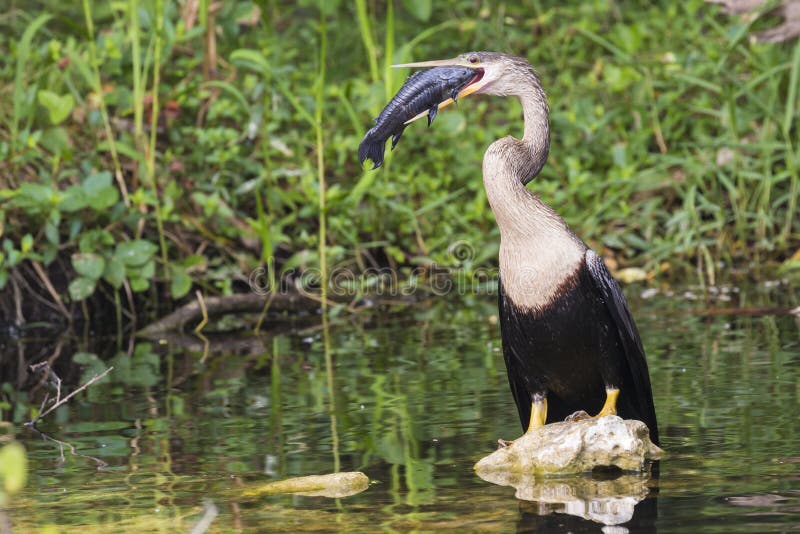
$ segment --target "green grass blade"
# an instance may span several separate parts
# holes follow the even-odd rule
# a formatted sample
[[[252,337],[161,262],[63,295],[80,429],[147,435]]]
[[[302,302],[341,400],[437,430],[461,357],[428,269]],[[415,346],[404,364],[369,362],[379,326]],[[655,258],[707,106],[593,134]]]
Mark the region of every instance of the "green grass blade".
[[[35,19],[25,30],[21,39],[17,47],[17,60],[14,79],[13,102],[13,117],[11,125],[11,140],[12,154],[15,153],[16,145],[18,141],[19,131],[19,124],[25,111],[25,69],[28,63],[31,50],[31,44],[34,36],[44,24],[48,22],[53,16],[45,13]]]

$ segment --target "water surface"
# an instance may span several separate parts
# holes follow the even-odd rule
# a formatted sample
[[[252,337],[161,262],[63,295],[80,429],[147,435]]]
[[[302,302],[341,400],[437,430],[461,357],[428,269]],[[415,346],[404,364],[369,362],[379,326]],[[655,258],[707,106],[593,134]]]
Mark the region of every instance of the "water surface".
[[[758,291],[731,293],[731,300],[703,304],[688,293],[637,299],[637,289],[627,288],[648,355],[663,447],[668,451],[656,477],[639,477],[611,500],[590,502],[574,497],[569,505],[517,499],[514,488],[491,485],[473,474],[472,463],[495,448],[497,437],[512,438],[521,433],[504,372],[493,298],[441,299],[400,312],[381,312],[334,319],[327,334],[316,321],[294,331],[252,339],[241,335],[203,355],[202,342],[188,349],[176,343],[137,342],[132,356],[117,354],[113,342],[96,357],[86,353],[60,355],[58,369],[74,384],[113,364],[110,377],[44,420],[38,427],[61,444],[24,429],[18,436],[29,451],[30,483],[5,512],[18,532],[58,525],[61,531],[189,531],[210,508],[217,510],[209,531],[312,532],[532,532],[544,530],[582,532],[780,532],[800,529],[800,436],[797,420],[800,391],[800,347],[797,318],[787,315],[694,314],[686,310],[763,303]],[[243,484],[332,471],[364,471],[374,483],[363,493],[342,499],[275,495],[245,501],[240,495]],[[611,481],[574,477],[540,482],[565,499]],[[630,521],[612,527],[626,512],[626,505],[634,511]],[[795,298],[785,287],[780,298]]]

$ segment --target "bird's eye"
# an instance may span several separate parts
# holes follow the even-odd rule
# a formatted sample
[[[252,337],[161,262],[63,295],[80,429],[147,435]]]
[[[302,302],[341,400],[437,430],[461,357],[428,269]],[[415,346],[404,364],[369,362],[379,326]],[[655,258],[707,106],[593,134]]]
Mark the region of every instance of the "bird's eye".
[[[471,55],[468,60],[469,60],[470,63],[475,64],[479,62],[479,59],[477,55]]]

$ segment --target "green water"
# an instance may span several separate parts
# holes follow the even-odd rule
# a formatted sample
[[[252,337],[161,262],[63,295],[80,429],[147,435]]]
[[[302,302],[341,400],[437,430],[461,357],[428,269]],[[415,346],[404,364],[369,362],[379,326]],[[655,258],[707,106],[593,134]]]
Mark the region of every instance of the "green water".
[[[495,448],[497,437],[512,438],[521,433],[502,364],[493,298],[440,299],[405,311],[335,318],[327,335],[315,321],[298,331],[249,340],[239,335],[226,345],[214,344],[204,360],[201,344],[191,348],[138,342],[134,357],[114,357],[113,345],[98,361],[84,354],[75,357],[82,365],[68,365],[69,355],[60,356],[60,370],[73,384],[112,363],[118,366],[106,382],[96,386],[39,424],[42,431],[73,447],[45,440],[26,428],[17,435],[28,450],[31,477],[26,488],[5,511],[6,520],[20,532],[58,525],[53,531],[190,531],[209,505],[217,510],[209,531],[310,532],[525,532],[546,531],[603,532],[772,532],[800,530],[800,431],[797,423],[800,392],[800,326],[795,316],[696,315],[685,310],[705,306],[681,294],[640,299],[629,289],[649,360],[665,458],[659,464],[660,476],[634,484],[639,497],[618,495],[604,504],[576,501],[568,506],[518,500],[513,488],[491,485],[473,474],[472,463]],[[278,495],[246,500],[239,495],[243,484],[332,471],[364,471],[374,483],[364,492],[344,499]],[[609,507],[623,512],[635,504],[632,520],[613,528],[584,517]],[[715,307],[764,303],[757,290],[710,304]],[[564,495],[588,479],[579,477],[539,482],[562,485],[555,492]],[[777,298],[797,301],[785,285]]]

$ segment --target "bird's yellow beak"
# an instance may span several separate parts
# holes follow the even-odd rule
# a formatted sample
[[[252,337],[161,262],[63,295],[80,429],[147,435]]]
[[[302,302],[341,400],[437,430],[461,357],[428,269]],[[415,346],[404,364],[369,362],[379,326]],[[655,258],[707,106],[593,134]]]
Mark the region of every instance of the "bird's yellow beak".
[[[446,67],[462,67],[474,69],[477,77],[458,93],[457,98],[461,98],[480,91],[485,85],[482,66],[473,64],[459,57],[450,59],[416,62],[392,65],[392,68],[423,68]],[[427,115],[427,110],[406,121],[405,124],[409,124]],[[438,105],[439,110],[453,103],[454,99],[447,99]]]

